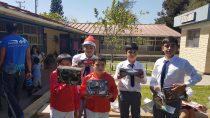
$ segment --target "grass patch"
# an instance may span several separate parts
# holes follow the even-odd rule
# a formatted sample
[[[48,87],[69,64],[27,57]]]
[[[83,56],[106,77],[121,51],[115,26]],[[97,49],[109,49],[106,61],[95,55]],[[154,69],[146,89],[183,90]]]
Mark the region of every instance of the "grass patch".
[[[193,92],[193,96],[191,98],[192,100],[197,102],[201,104],[206,106],[207,108],[208,107],[209,110],[210,108],[210,106],[207,106],[207,104],[209,102],[210,102],[208,99],[208,98],[210,95],[210,85],[206,85],[208,86],[193,86],[192,88]]]
[[[191,100],[196,102],[205,106],[209,109],[210,109],[210,106],[207,106],[208,101],[209,103],[208,96],[210,96],[210,90],[209,92],[210,88],[210,85],[206,86],[201,86],[197,85],[192,87],[193,92],[193,96],[189,98],[191,99]],[[142,97],[141,102],[143,105],[143,100],[146,98],[152,99],[152,96],[149,86],[142,86],[141,91]]]
[[[115,71],[117,64],[121,62],[122,61],[114,61],[112,64],[111,60],[107,60],[107,62],[105,70],[110,73],[113,74],[115,73]],[[152,71],[154,66],[154,62],[148,62],[144,61],[142,62],[141,62],[144,66],[145,69],[147,69],[147,76],[151,76]]]
[[[144,104],[143,100],[146,98],[152,99],[152,94],[149,87],[150,86],[144,85],[142,86],[141,87],[141,96],[142,94],[141,102],[142,106]]]

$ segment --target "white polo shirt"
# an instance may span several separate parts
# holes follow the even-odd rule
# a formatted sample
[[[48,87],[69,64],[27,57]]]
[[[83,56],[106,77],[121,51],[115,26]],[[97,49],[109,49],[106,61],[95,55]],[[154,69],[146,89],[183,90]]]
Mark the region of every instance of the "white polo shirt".
[[[131,80],[130,76],[126,76],[120,79],[117,79],[117,77],[119,74],[119,72],[120,68],[127,69],[132,69],[128,60],[126,60],[121,62],[117,65],[116,70],[114,77],[115,80],[118,81],[118,85],[117,83],[118,89],[119,91],[123,91],[136,92],[140,92],[141,87],[140,84],[142,84],[140,83],[145,84],[147,80],[146,77],[146,72],[144,68],[143,64],[139,63],[141,62],[135,61],[133,68],[134,69],[142,69],[144,73],[144,78],[139,78],[141,77],[134,76],[135,82],[135,84],[133,88],[130,83],[131,83]]]
[[[81,60],[91,59],[95,59],[98,57],[94,55],[90,58],[87,57],[85,53],[80,53],[82,54],[78,54],[74,56],[73,56],[72,60],[72,64],[73,66],[78,65],[79,62],[80,64]],[[91,67],[90,70],[90,72],[93,72],[93,67]],[[84,70],[83,69],[83,71],[84,71]],[[82,74],[83,74],[83,73],[82,72]]]
[[[184,80],[185,75],[191,76],[190,77],[191,79],[187,82],[185,83],[187,86],[191,86],[196,84],[197,82],[201,81],[202,77],[201,77],[190,63],[186,60],[182,58],[176,57],[178,56],[174,56],[169,60],[168,60],[169,62],[167,66],[166,77],[165,75],[164,83],[163,87],[169,87],[173,85],[171,84],[182,83],[180,84],[184,83]],[[155,63],[150,83],[151,86],[160,86],[161,74],[164,63],[167,59],[164,57],[159,59],[155,62]]]

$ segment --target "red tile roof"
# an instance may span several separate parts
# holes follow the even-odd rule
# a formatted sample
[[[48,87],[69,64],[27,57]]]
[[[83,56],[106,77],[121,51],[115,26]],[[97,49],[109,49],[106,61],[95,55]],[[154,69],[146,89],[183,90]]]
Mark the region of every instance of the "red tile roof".
[[[22,9],[21,9],[18,7],[13,6],[3,2],[0,2],[0,6],[4,7],[8,9],[20,12],[34,17],[39,18],[52,22],[64,25],[64,27],[67,26],[70,28],[80,31],[86,34],[86,33],[90,35],[106,35],[105,30],[105,28],[100,25],[92,23],[71,23],[67,24],[63,22],[56,21],[42,16],[26,10]],[[135,32],[130,33],[129,31],[125,31],[125,32],[120,34],[120,35],[125,36],[143,36],[160,37],[166,37],[170,36],[179,37],[181,36],[181,34],[172,29],[168,27],[164,24],[140,24],[136,25],[137,30],[135,30]]]
[[[139,24],[137,25],[136,26],[136,30],[134,32],[130,33],[129,31],[124,31],[126,32],[119,34],[122,36],[143,36],[160,37],[166,37],[170,36],[179,37],[182,35],[180,33],[170,28],[164,24]],[[104,27],[101,26],[103,25],[100,25],[92,23],[71,23],[67,25],[73,28],[75,28],[82,31],[86,32],[91,35],[106,35],[106,33]]]

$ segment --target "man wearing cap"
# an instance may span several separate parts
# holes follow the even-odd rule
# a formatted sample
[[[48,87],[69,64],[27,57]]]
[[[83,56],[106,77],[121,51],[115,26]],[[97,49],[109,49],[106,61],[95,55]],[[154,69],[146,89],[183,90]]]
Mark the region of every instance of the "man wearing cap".
[[[96,58],[96,56],[94,54],[96,47],[96,41],[94,37],[93,36],[89,36],[84,40],[83,47],[84,53],[78,54],[73,57],[72,62],[72,66],[76,66],[83,67],[84,71],[82,73],[82,78],[83,78],[91,72],[93,71],[93,66],[92,68],[91,60],[97,59]],[[83,110],[84,110],[84,116],[86,117],[85,109],[84,109],[85,107],[84,108],[85,103],[84,100],[81,100],[79,115],[79,118],[81,118]]]
[[[25,75],[25,71],[26,71],[26,78],[29,78],[31,75],[31,61],[30,50],[28,42],[26,39],[18,35],[17,34],[17,30],[18,28],[16,23],[9,23],[6,28],[7,28],[9,35],[3,38],[1,46],[0,67],[1,68],[3,68],[3,81],[4,90],[8,98],[9,106],[8,114],[10,118],[16,117],[17,118],[24,118],[24,115],[22,110],[18,102],[18,96],[22,87],[24,81]],[[27,70],[26,70],[25,66],[25,62],[27,65]]]
[[[140,83],[143,84],[145,84],[147,80],[146,79],[146,73],[143,64],[142,64],[136,60],[138,51],[138,47],[135,43],[131,43],[131,44],[126,46],[126,52],[127,60],[121,62],[117,65],[116,70],[114,77],[114,79],[118,82],[119,98],[118,96],[119,101],[120,113],[121,118],[129,118],[129,108],[131,108],[131,112],[132,118],[140,118],[140,111],[141,99],[141,95],[140,91],[141,87]],[[135,72],[136,70],[136,74],[128,74],[128,72],[127,72],[123,74],[121,71],[122,70],[128,70],[131,72]]]

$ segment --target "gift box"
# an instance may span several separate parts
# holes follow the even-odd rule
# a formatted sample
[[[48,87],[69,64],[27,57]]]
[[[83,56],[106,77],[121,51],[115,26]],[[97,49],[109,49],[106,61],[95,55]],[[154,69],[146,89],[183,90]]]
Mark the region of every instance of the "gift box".
[[[187,100],[188,98],[187,93],[186,95],[186,91],[181,92],[177,93],[175,93],[171,91],[172,87],[165,87],[164,89],[163,87],[163,92],[165,96],[166,100],[166,101],[171,102],[169,101],[183,100]]]
[[[145,100],[144,98],[144,103],[141,107],[144,111],[145,112],[153,113],[153,111],[154,101],[151,100],[147,98]]]
[[[154,99],[154,103],[157,109],[160,109],[171,114],[175,114],[174,113],[176,109],[176,108],[173,107],[166,104],[166,100],[165,102],[163,95],[162,97],[160,96],[155,96]]]
[[[106,80],[88,80],[87,83],[87,94],[90,95],[100,96],[104,96],[108,95],[108,81]]]
[[[78,62],[78,65],[91,66],[92,66],[95,60],[93,59],[86,59],[82,60]]]
[[[58,82],[60,83],[64,83],[72,85],[80,85],[81,83],[81,74],[82,68],[75,67],[65,66],[59,66],[57,67],[58,77]]]
[[[128,69],[120,68],[119,72],[121,76],[122,75],[138,75],[139,73],[139,72],[143,71],[140,69]]]

